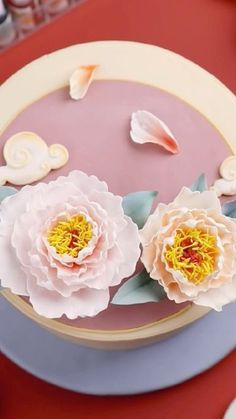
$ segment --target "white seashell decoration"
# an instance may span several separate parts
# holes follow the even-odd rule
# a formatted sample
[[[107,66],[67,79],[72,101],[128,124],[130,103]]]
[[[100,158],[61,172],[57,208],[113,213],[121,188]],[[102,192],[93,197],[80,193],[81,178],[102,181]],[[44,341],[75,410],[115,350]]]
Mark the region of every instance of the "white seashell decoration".
[[[234,399],[231,403],[226,411],[223,419],[235,419],[236,417],[236,399]]]
[[[163,147],[170,152],[174,154],[179,153],[179,146],[173,134],[164,122],[158,118],[150,112],[144,110],[140,110],[133,113],[131,119],[131,124],[130,137],[135,143],[142,144],[150,142],[159,145]]]
[[[235,195],[236,193],[236,156],[228,156],[222,163],[219,170],[222,178],[215,181],[214,185],[210,188],[216,192],[218,197],[222,195]]]
[[[45,176],[53,169],[57,169],[65,165],[68,160],[69,156],[68,150],[63,145],[55,144],[48,146],[44,140],[36,134],[32,132],[19,132],[8,139],[4,146],[3,152],[4,158],[7,164],[0,167],[0,184],[1,186],[8,182],[14,185],[24,185],[29,184],[43,178]]]
[[[98,65],[88,65],[86,66],[81,66],[77,69],[75,70],[71,76],[69,81],[70,87],[70,97],[75,100],[77,100],[81,99],[85,96],[90,85],[94,77],[94,75],[98,67]]]

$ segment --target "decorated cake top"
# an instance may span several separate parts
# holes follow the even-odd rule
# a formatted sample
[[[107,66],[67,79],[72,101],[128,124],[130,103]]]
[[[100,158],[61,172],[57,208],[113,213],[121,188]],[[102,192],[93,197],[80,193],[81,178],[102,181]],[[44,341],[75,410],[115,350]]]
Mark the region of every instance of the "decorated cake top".
[[[222,164],[221,176],[227,178],[218,180],[208,191],[203,174],[191,187],[183,187],[173,202],[166,204],[160,202],[153,211],[153,206],[157,191],[132,192],[122,197],[112,193],[105,182],[101,181],[94,175],[90,176],[79,170],[72,171],[66,176],[60,176],[55,181],[24,187],[19,191],[7,186],[0,189],[2,199],[1,210],[0,247],[5,263],[0,265],[1,284],[16,294],[28,297],[35,311],[44,317],[57,318],[65,315],[70,319],[95,315],[107,308],[110,300],[110,287],[118,287],[111,303],[118,305],[157,302],[166,297],[178,303],[187,301],[219,310],[226,304],[236,299],[235,265],[236,229],[234,218],[236,214],[236,206],[234,202],[221,206],[218,196],[225,193],[235,194],[233,169],[226,170],[229,164],[234,167],[234,156]],[[65,146],[58,144],[49,147],[38,135],[32,132],[19,132],[5,143],[4,155],[7,165],[1,168],[3,185],[7,181],[16,185],[29,184],[42,178],[52,170],[66,164],[69,156]],[[132,112],[129,141],[133,141],[139,147],[148,142],[156,144],[157,153],[160,147],[173,154],[181,153],[181,139],[177,139],[165,122],[157,116],[146,110]],[[84,97],[97,69],[95,65],[78,68],[70,79],[70,96],[77,101]]]

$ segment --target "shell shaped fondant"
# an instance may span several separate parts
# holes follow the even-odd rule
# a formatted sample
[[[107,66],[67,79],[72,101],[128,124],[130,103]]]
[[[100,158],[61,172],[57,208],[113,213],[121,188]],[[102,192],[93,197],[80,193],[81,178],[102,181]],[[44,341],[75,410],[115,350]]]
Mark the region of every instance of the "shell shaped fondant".
[[[32,132],[19,132],[8,139],[4,146],[3,155],[7,165],[0,167],[0,185],[3,185],[8,182],[15,185],[25,185],[41,179],[48,174],[50,170],[60,168],[67,163],[69,156],[67,149],[63,145],[55,144],[48,147],[45,141],[38,135]]]

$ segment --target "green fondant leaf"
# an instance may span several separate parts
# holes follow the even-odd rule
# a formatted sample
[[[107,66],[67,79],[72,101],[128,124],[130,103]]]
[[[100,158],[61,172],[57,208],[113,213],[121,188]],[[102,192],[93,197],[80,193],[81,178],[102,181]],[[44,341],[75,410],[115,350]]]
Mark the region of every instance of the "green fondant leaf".
[[[0,189],[0,203],[7,197],[13,195],[18,192],[17,189],[16,189],[12,187],[1,186]]]
[[[139,191],[141,192],[136,192],[126,195],[123,199],[122,205],[124,210],[124,213],[128,216],[137,224],[139,228],[143,227],[150,213],[154,200],[158,193],[154,191]]]
[[[222,211],[224,215],[229,217],[232,218],[236,218],[236,202],[235,200],[233,201],[224,203],[222,207]]]
[[[139,273],[128,280],[121,286],[113,298],[112,304],[119,305],[125,305],[140,304],[150,302],[158,302],[165,298],[166,294],[163,287],[155,280],[151,279],[149,275],[145,269]]]
[[[205,174],[201,174],[196,181],[192,184],[190,188],[193,192],[197,191],[202,192],[208,189],[207,183],[206,179]]]

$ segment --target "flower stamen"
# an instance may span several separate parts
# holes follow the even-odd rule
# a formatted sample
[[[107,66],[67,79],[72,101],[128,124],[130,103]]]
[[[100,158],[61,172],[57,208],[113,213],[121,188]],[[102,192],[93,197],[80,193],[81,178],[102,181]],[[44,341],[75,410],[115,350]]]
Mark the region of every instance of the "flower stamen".
[[[75,258],[77,257],[80,251],[87,246],[93,235],[92,226],[87,220],[83,214],[80,214],[73,216],[64,221],[59,221],[57,225],[50,231],[48,233],[48,243],[55,248],[57,253],[61,255],[66,254]]]
[[[173,245],[166,245],[164,253],[164,257],[169,267],[176,271],[180,271],[186,279],[196,285],[197,285],[203,282],[205,278],[215,270],[215,263],[218,252],[216,244],[216,238],[207,232],[196,228],[189,228],[185,229],[177,229],[176,232]]]

